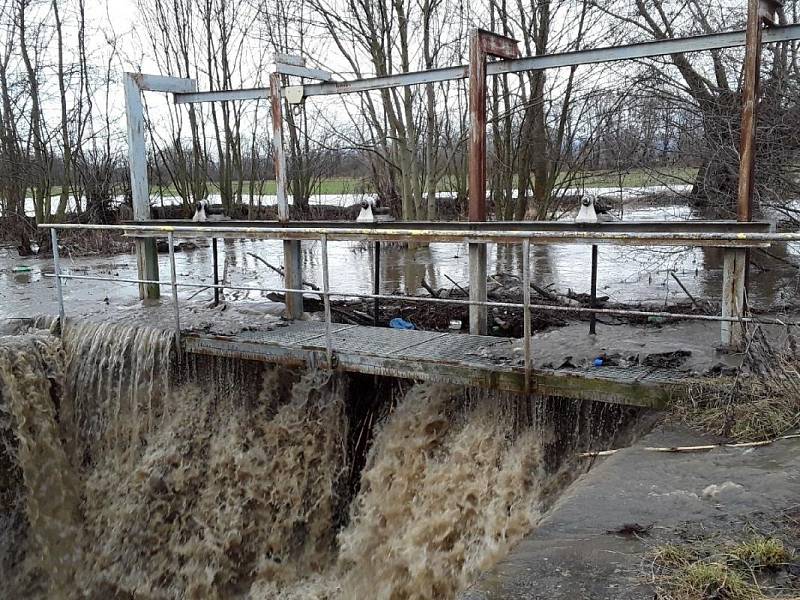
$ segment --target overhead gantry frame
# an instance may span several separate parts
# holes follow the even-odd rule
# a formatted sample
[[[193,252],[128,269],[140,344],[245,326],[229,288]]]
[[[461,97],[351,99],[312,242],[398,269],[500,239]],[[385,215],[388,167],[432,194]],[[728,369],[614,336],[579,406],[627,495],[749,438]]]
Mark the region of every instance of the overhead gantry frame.
[[[658,56],[746,46],[747,81],[743,127],[747,135],[742,142],[741,169],[744,181],[739,196],[739,220],[751,220],[755,106],[749,102],[757,92],[757,67],[761,44],[800,40],[800,25],[772,27],[762,31],[761,23],[770,21],[759,14],[774,6],[774,0],[748,0],[748,30],[519,58],[513,40],[480,30],[471,33],[470,64],[430,70],[346,81],[328,81],[281,88],[279,73],[313,79],[330,79],[329,74],[294,62],[294,57],[279,57],[268,87],[199,92],[195,80],[125,73],[125,88],[134,217],[138,222],[150,219],[141,91],[171,92],[176,104],[271,99],[279,220],[289,221],[285,155],[283,144],[281,98],[296,103],[313,96],[336,95],[470,78],[470,220],[485,220],[485,129],[486,77],[520,72],[654,57]],[[723,317],[741,315],[744,311],[746,251],[735,249],[726,249],[723,290]],[[470,245],[470,279],[471,301],[485,301],[486,246]],[[158,280],[157,254],[152,240],[143,239],[136,242],[139,279]],[[287,240],[283,245],[287,288],[297,289],[302,278],[298,240]],[[484,333],[486,326],[486,306],[472,305],[470,309],[470,331],[474,334]],[[741,340],[741,328],[729,322],[722,327],[722,343],[736,346]],[[287,294],[287,313],[292,318],[298,318],[303,310],[300,294]],[[158,296],[158,286],[140,285],[141,298]],[[486,63],[487,55],[500,56],[502,60]]]

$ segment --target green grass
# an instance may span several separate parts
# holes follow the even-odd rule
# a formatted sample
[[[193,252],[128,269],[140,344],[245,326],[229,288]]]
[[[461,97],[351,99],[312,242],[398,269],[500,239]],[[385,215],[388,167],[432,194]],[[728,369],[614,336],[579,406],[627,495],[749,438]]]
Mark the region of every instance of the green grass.
[[[588,187],[616,187],[620,185],[620,175],[623,187],[639,187],[663,185],[677,185],[690,183],[695,179],[697,168],[677,167],[669,168],[653,170],[635,169],[623,171],[622,173],[611,171],[598,171],[581,173],[571,178],[572,186],[578,186],[583,182]]]
[[[785,564],[790,560],[792,555],[790,551],[780,539],[757,536],[736,545],[731,551],[732,556],[753,568],[758,568],[773,569]]]
[[[623,187],[638,187],[662,185],[678,185],[692,181],[696,173],[696,168],[675,167],[657,171],[638,169],[627,170],[621,173],[610,171],[593,171],[565,174],[561,179],[561,183],[573,187],[601,188],[606,187],[616,187],[620,185],[620,178]],[[359,178],[338,177],[321,180],[313,193],[329,195],[350,194],[373,190],[371,182]],[[150,185],[150,191],[153,196],[163,195],[172,196],[179,195],[173,185],[163,186]],[[277,192],[275,180],[267,180],[262,182],[256,182],[256,191],[261,184],[261,193],[265,195],[273,195]],[[446,179],[439,182],[438,192],[450,192]],[[210,193],[219,193],[219,185],[215,182],[208,183]],[[51,196],[60,196],[61,186],[52,186]],[[244,180],[243,187],[244,194],[249,194],[250,182]],[[238,184],[234,181],[234,188]]]
[[[314,194],[336,195],[357,193],[363,190],[370,191],[371,187],[369,183],[356,178],[330,178],[321,181],[314,189]],[[254,192],[266,195],[276,195],[276,182],[272,180],[254,182]],[[161,193],[165,195],[177,195],[177,191],[173,185],[160,187],[156,186],[150,186],[152,196]],[[208,182],[209,193],[219,193],[219,186],[217,182]],[[246,196],[250,190],[250,180],[243,182],[243,192]],[[233,182],[233,190],[237,188],[238,182]]]
[[[668,543],[655,547],[652,552],[653,580],[657,588],[657,598],[668,600],[751,600],[768,598],[761,589],[762,584],[772,581],[772,574],[793,564],[795,554],[781,539],[749,533],[738,539],[703,538],[683,543]]]
[[[723,600],[753,600],[764,596],[756,588],[745,581],[744,577],[724,564],[715,562],[706,563],[699,562],[687,565],[678,571],[674,576],[674,589],[675,597],[688,600],[705,600],[718,599]]]

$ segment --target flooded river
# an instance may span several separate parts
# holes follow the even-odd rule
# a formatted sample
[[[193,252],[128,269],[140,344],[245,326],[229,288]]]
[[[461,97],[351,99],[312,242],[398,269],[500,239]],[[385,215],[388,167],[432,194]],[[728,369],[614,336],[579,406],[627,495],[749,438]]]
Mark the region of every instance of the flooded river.
[[[717,300],[721,294],[722,252],[713,248],[636,248],[601,244],[599,251],[599,294],[610,296],[612,301],[662,304],[687,298],[669,272],[673,271],[693,296]],[[382,249],[381,272],[381,293],[427,294],[422,287],[422,279],[434,288],[468,284],[468,252],[465,244],[440,243],[411,249],[387,244]],[[54,281],[44,275],[53,273],[52,258],[19,258],[13,248],[0,248],[0,317],[17,317],[57,311]],[[282,265],[282,245],[281,241],[243,239],[219,241],[219,268],[230,285],[280,287],[283,279],[252,255],[259,257],[276,266]],[[551,285],[559,291],[589,292],[591,248],[587,245],[555,245],[531,247],[532,280],[543,286]],[[329,247],[331,290],[369,294],[373,284],[373,245],[356,242],[330,242]],[[64,285],[66,309],[69,314],[85,314],[136,302],[137,286],[125,283],[82,281],[72,280]],[[755,307],[770,308],[793,296],[798,270],[765,255],[753,258],[758,266],[752,272],[751,299]],[[64,271],[70,274],[136,278],[135,256],[125,254],[101,257],[62,257]],[[212,283],[212,256],[210,240],[198,239],[198,249],[176,253],[179,282]],[[489,272],[520,275],[522,262],[520,245],[489,245]],[[626,208],[624,220],[680,220],[698,218],[684,205]],[[304,280],[321,285],[320,242],[302,242]],[[232,295],[239,301],[263,302],[267,293],[239,291]],[[181,289],[181,298],[211,298],[212,290]],[[798,247],[775,246],[768,251],[784,258],[792,258]],[[169,280],[168,255],[159,255],[161,278]]]

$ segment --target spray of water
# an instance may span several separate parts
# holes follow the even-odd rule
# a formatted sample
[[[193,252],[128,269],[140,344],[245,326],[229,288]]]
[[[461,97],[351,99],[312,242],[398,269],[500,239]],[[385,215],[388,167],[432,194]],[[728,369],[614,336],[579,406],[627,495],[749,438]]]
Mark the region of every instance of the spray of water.
[[[397,399],[376,397],[382,416],[370,444],[352,444],[353,406],[365,405],[344,376],[238,363],[223,359],[186,359],[176,371],[169,333],[119,326],[84,324],[66,328],[62,345],[52,336],[0,337],[0,425],[4,443],[3,475],[20,481],[17,494],[4,501],[4,510],[25,507],[14,536],[4,536],[17,547],[16,559],[5,561],[31,597],[35,589],[31,572],[45,576],[51,597],[222,598],[272,599],[452,598],[536,525],[541,513],[575,473],[564,458],[593,436],[597,423],[619,424],[621,411],[565,403],[561,420],[545,401],[471,391],[435,384],[414,385]],[[355,448],[369,448],[365,462],[352,454]],[[366,463],[359,477],[349,477],[353,465]]]
[[[59,395],[64,363],[60,342],[50,335],[0,337],[0,435],[2,439],[4,498],[6,540],[19,542],[14,556],[9,556],[2,568],[16,567],[15,571],[1,574],[11,590],[23,590],[48,597],[68,597],[75,591],[74,578],[81,564],[81,538],[78,479],[64,452],[54,399]]]
[[[532,429],[519,430],[516,413],[509,402],[465,402],[463,391],[439,385],[421,385],[414,387],[378,434],[362,478],[361,491],[353,505],[351,524],[340,534],[340,564],[345,573],[343,586],[348,598],[449,598],[506,552],[509,546],[532,528],[539,516],[537,491],[542,472],[537,436]]]

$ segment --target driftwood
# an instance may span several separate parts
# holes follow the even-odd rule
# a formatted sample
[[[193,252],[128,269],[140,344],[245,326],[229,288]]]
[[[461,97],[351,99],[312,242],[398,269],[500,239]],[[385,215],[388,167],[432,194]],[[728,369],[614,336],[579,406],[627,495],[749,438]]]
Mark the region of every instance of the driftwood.
[[[247,252],[246,254],[252,257],[261,262],[268,267],[280,275],[285,278],[285,276],[283,268],[274,266],[264,259],[256,254],[251,252]],[[306,281],[300,282],[305,286],[312,290],[316,291],[320,291],[320,288],[314,284]]]
[[[675,271],[670,271],[670,274],[687,296],[696,308],[700,308],[700,307],[697,301],[680,280],[674,272]]]
[[[458,283],[445,273],[442,274],[460,291],[465,296],[469,296],[469,295],[465,289],[458,284]]]
[[[432,297],[437,298],[439,297],[439,293],[432,288],[426,281],[424,278],[420,281],[422,286]]]
[[[708,451],[721,448],[749,448],[760,447],[770,445],[778,441],[800,438],[800,434],[790,434],[781,436],[773,439],[755,442],[731,443],[715,444],[692,446],[672,447],[644,447],[644,451],[664,453],[682,453]],[[613,449],[613,450],[579,453],[577,456],[581,458],[589,458],[609,456],[617,453],[621,449]]]
[[[531,288],[535,291],[541,296],[551,301],[560,303],[560,301],[555,294],[544,288],[532,282],[530,284]]]

